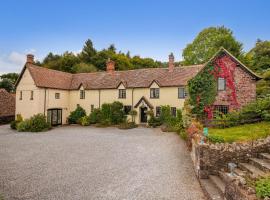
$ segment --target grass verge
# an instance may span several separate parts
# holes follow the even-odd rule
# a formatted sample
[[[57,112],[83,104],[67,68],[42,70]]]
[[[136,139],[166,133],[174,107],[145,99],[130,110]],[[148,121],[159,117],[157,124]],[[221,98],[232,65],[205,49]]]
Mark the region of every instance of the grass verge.
[[[222,129],[214,128],[209,128],[209,135],[212,136],[223,137],[224,141],[229,143],[236,142],[242,142],[254,140],[261,138],[264,138],[270,135],[270,122],[262,122],[258,123],[252,124],[247,124],[234,127],[226,128]]]

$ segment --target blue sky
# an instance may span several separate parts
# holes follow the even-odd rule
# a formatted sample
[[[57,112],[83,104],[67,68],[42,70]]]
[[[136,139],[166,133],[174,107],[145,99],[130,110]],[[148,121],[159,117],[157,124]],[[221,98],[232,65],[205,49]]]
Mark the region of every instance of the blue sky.
[[[62,53],[67,50],[75,52],[80,51],[86,39],[90,38],[97,49],[105,48],[114,43],[117,49],[123,52],[130,50],[131,55],[139,55],[143,57],[151,57],[158,60],[166,61],[169,53],[173,52],[177,60],[181,60],[181,54],[186,45],[191,42],[198,33],[204,28],[211,26],[219,26],[223,25],[233,30],[235,37],[244,44],[244,50],[247,51],[254,46],[256,39],[259,38],[266,40],[270,40],[270,20],[269,15],[270,5],[270,1],[266,0],[232,0],[222,1],[206,0],[182,0],[165,0],[161,1],[157,0],[115,0],[111,1],[107,0],[92,0],[87,1],[79,0],[74,1],[54,0],[39,1],[29,0],[20,1],[18,0],[10,0],[6,1],[2,0],[0,6],[0,73],[16,71],[20,71],[25,60],[25,53],[33,53],[37,59],[41,60],[49,52],[58,53]]]

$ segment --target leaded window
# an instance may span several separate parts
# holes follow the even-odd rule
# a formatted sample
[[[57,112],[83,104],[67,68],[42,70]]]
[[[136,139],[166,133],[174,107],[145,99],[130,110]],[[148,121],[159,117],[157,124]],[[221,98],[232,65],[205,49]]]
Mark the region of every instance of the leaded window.
[[[150,88],[150,98],[159,98],[159,88]]]
[[[119,96],[117,96],[121,99],[125,99],[126,97],[126,90],[124,89],[119,89]]]

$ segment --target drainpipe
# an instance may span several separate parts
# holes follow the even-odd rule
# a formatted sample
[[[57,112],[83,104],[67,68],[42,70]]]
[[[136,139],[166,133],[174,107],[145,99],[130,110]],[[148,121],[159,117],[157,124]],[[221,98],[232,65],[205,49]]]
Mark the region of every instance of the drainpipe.
[[[132,88],[132,108],[133,110],[134,101],[133,100],[133,96],[134,88]]]
[[[47,89],[45,88],[44,102],[44,116],[46,112],[46,93]]]
[[[101,92],[99,88],[99,90],[99,110],[100,108],[100,94]]]

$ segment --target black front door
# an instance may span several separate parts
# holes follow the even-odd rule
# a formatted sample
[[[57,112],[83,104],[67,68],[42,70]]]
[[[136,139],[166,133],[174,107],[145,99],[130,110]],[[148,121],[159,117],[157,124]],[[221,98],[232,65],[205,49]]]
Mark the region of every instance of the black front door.
[[[61,125],[62,123],[62,109],[49,109],[47,112],[47,121],[53,126],[57,125]]]
[[[141,107],[140,110],[141,119],[141,123],[147,123],[147,107]]]

